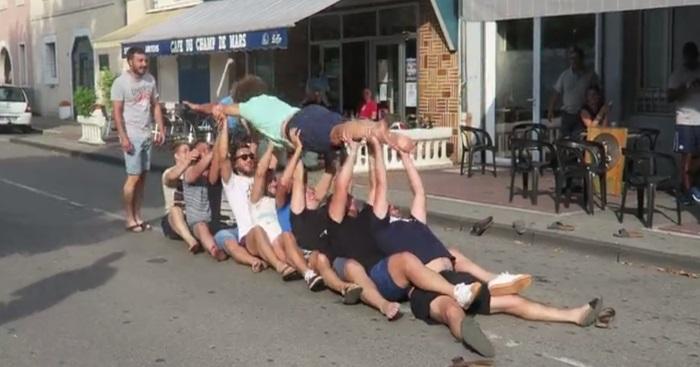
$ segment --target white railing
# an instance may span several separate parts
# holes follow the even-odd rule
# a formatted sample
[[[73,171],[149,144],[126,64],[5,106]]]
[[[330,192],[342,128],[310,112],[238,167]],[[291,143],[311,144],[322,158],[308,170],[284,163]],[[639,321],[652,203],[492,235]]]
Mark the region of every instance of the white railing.
[[[447,144],[452,135],[452,129],[447,127],[438,127],[440,128],[425,129],[391,130],[393,132],[403,134],[412,138],[416,143],[416,148],[413,155],[415,165],[418,169],[451,167],[453,164],[447,153]],[[398,152],[384,145],[384,153],[385,163],[387,170],[399,170],[403,168]],[[362,147],[357,156],[354,168],[354,172],[367,172],[369,169],[368,151],[366,147]]]

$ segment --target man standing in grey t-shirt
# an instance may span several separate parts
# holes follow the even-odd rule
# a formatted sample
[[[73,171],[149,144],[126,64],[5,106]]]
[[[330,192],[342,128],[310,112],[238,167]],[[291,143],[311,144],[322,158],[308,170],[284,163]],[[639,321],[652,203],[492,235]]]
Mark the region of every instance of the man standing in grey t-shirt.
[[[577,139],[580,137],[580,133],[584,130],[584,126],[580,118],[580,111],[586,100],[586,92],[592,86],[598,86],[599,82],[599,78],[595,71],[586,69],[584,62],[584,51],[574,45],[567,50],[570,66],[559,77],[554,86],[554,92],[549,102],[548,120],[551,123],[554,116],[554,109],[560,97],[562,101],[561,112],[561,136]]]
[[[154,77],[148,73],[148,60],[143,49],[138,47],[131,47],[127,53],[127,61],[129,65],[129,70],[116,78],[112,86],[111,95],[113,106],[113,117],[118,131],[120,143],[124,155],[127,177],[123,187],[123,198],[126,215],[126,229],[133,232],[141,232],[152,227],[141,218],[141,212],[147,172],[150,168],[151,147],[153,143],[159,145],[164,142],[164,128],[162,115],[158,101],[158,94]],[[156,133],[152,135],[152,113],[157,125]]]

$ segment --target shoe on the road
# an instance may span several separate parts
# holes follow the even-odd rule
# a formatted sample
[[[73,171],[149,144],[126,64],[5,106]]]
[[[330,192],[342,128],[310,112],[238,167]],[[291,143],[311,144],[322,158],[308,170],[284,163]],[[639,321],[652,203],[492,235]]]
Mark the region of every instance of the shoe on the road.
[[[481,284],[477,282],[474,282],[470,284],[460,283],[456,285],[453,290],[453,294],[459,305],[464,309],[468,309],[471,304],[479,293],[481,289]]]
[[[511,274],[507,272],[503,272],[496,276],[495,278],[488,282],[488,286],[491,296],[498,296],[518,294],[523,290],[530,286],[532,282],[532,276],[528,274]]]
[[[696,203],[700,203],[700,188],[696,186],[693,186],[689,191],[689,195]]]
[[[495,350],[492,344],[472,315],[467,315],[462,322],[461,327],[463,345],[468,348],[473,350],[484,357],[491,358],[495,357]]]
[[[690,192],[683,194],[678,197],[678,201],[680,202],[681,206],[691,206],[695,204],[695,201]]]
[[[311,271],[309,271],[304,277],[309,289],[313,292],[317,292],[323,290],[325,287],[325,283],[323,279],[320,275],[315,274],[315,272]]]
[[[481,236],[493,223],[493,217],[489,216],[477,222],[473,225],[470,233],[473,235],[477,236]]]

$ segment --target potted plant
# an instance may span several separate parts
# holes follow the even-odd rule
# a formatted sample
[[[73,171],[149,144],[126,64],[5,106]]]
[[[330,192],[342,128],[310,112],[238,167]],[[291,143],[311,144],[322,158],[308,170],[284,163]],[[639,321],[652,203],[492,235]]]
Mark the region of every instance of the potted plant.
[[[111,91],[112,85],[117,76],[117,75],[107,68],[103,68],[100,72],[100,78],[98,84],[98,90],[100,95],[99,102],[104,107],[104,111],[108,120],[110,120],[112,111],[111,98]]]
[[[74,99],[75,107],[77,114],[77,121],[81,123],[85,122],[89,117],[92,111],[96,101],[96,96],[93,89],[81,86],[75,89],[74,95]]]
[[[58,113],[59,119],[64,120],[65,120],[71,117],[71,111],[72,111],[70,102],[66,100],[64,100],[59,103],[58,108]]]

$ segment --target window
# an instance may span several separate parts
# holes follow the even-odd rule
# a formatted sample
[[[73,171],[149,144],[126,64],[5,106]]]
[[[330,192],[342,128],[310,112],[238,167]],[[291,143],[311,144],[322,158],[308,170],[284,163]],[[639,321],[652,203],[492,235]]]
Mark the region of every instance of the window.
[[[25,1],[26,0],[15,0],[15,6],[19,6],[24,5]]]
[[[158,80],[158,57],[156,56],[149,56],[148,59],[148,63],[149,73],[156,79],[154,80]]]
[[[655,9],[641,12],[640,78],[635,101],[636,111],[644,113],[668,113],[672,111],[672,107],[667,101],[667,79],[671,72],[671,49],[670,45],[671,23],[671,14],[669,9]]]
[[[370,12],[356,13],[347,14],[343,16],[343,36],[346,38],[359,37],[376,36],[376,20],[377,16],[375,10]]]
[[[58,84],[57,64],[56,45],[56,36],[51,36],[44,39],[44,49],[43,53],[44,59],[43,69],[44,81],[45,84]]]
[[[99,70],[108,69],[109,69],[109,55],[105,54],[99,54],[98,57]]]
[[[405,7],[394,8],[390,8],[379,10],[379,29],[380,35],[392,35],[406,33],[415,33],[417,29],[417,23],[416,6],[403,6]]]
[[[0,0],[0,10],[6,10],[8,7],[8,1],[6,0]]]
[[[24,43],[20,43],[18,46],[19,52],[19,85],[26,85],[29,83],[28,80],[27,57],[26,51],[26,47]]]
[[[252,53],[251,56],[252,69],[253,73],[261,78],[267,84],[270,91],[274,91],[275,86],[274,69],[274,50],[266,50],[264,51],[257,51]]]
[[[340,38],[340,17],[337,15],[326,15],[311,18],[310,23],[311,40],[314,41],[327,40],[331,40]]]

